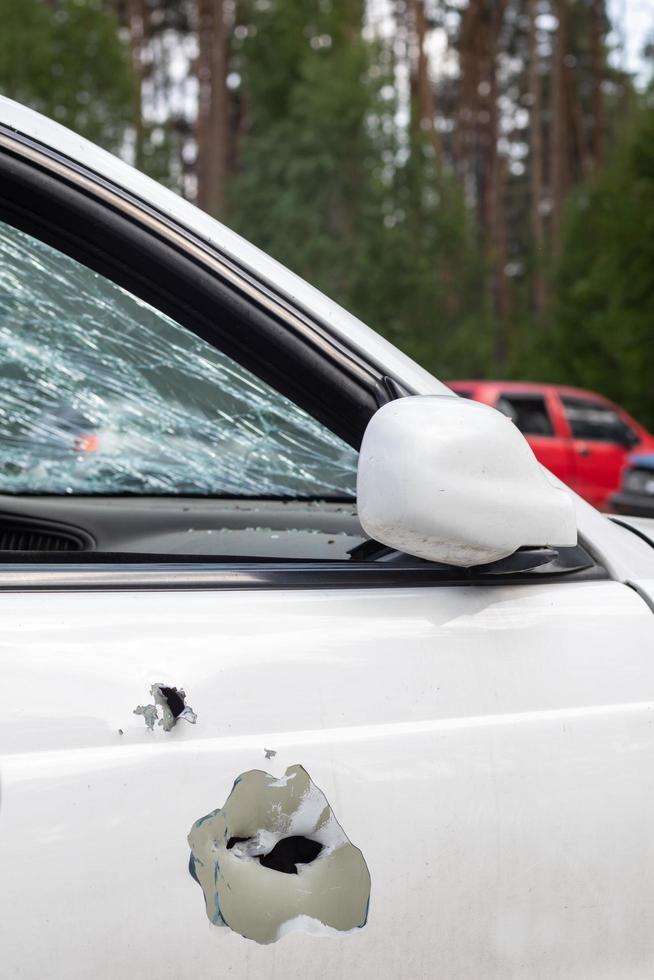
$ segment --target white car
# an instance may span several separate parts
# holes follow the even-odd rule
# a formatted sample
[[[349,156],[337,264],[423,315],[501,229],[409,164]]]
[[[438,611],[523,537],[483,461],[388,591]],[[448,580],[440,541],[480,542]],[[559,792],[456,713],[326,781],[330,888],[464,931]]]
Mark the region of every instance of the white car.
[[[613,522],[571,494],[540,468],[519,431],[501,413],[458,397],[349,314],[194,207],[60,126],[12,102],[0,99],[0,678],[0,976],[29,980],[196,978],[554,980],[650,978],[654,973],[654,539],[645,523]],[[95,463],[68,452],[39,467],[42,444],[17,438],[53,403],[104,415],[118,404],[130,415],[130,448]]]

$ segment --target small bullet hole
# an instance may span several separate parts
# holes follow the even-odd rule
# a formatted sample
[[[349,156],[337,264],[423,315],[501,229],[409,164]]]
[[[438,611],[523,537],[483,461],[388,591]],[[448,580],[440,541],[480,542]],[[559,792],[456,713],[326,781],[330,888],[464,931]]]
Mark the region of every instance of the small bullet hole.
[[[185,705],[183,696],[179,693],[177,689],[173,687],[163,687],[162,685],[159,689],[161,695],[165,698],[169,708],[174,717],[177,719],[184,709]]]

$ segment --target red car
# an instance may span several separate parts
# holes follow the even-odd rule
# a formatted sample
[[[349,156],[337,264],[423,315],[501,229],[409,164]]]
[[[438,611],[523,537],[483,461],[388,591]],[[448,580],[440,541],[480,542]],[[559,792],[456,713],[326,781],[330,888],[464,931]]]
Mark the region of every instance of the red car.
[[[448,385],[460,395],[494,406],[510,417],[524,434],[538,459],[552,472],[593,505],[607,510],[610,496],[619,489],[621,471],[628,455],[635,450],[654,452],[654,437],[621,408],[594,392],[564,386],[517,382],[481,381],[451,381]]]

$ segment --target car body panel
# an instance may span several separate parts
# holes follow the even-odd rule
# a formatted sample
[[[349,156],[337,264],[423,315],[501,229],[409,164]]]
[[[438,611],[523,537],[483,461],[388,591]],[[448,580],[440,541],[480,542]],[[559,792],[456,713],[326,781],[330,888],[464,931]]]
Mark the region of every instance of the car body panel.
[[[430,587],[398,584],[385,588],[263,588],[255,575],[230,589],[158,586],[156,567],[144,584],[136,574],[112,580],[114,564],[104,572],[107,591],[91,591],[83,568],[71,566],[73,589],[38,564],[0,570],[0,660],[4,694],[0,725],[0,944],[3,976],[144,980],[156,971],[182,980],[207,976],[294,978],[431,977],[533,980],[543,977],[623,980],[651,975],[654,956],[653,818],[654,814],[654,620],[645,589],[654,578],[654,548],[629,529],[617,526],[575,496],[579,535],[607,578],[597,580]],[[208,922],[202,892],[189,873],[187,836],[193,823],[223,804],[239,774],[260,768],[280,777],[293,764],[301,764],[324,793],[344,831],[363,854],[373,879],[368,923],[351,933],[319,937],[298,932],[266,947]],[[443,385],[316,291],[188,204],[57,125],[2,99],[0,122],[96,173],[203,237],[272,287],[307,309],[369,363],[383,366],[410,391],[442,393]],[[138,712],[157,683],[183,688],[197,721],[149,731]]]
[[[549,437],[524,433],[539,461],[591,504],[601,509],[607,509],[610,505],[609,497],[617,490],[622,469],[631,449],[621,445],[590,438],[584,439],[575,438],[571,430],[562,399],[582,399],[614,412],[633,433],[641,450],[654,451],[654,437],[622,408],[595,392],[570,386],[510,381],[469,381],[447,382],[453,391],[465,393],[477,400],[496,406],[503,393],[510,395],[540,396],[544,399],[552,422],[553,432]]]
[[[611,581],[544,586],[270,593],[10,594],[0,595],[0,653],[11,696],[1,720],[2,765],[0,933],[6,977],[146,977],[163,961],[169,976],[361,977],[429,976],[502,978],[644,976],[654,957],[654,879],[644,871],[653,858],[654,744],[651,735],[654,700],[654,616],[632,589]],[[288,937],[273,947],[260,946],[206,922],[201,892],[188,873],[186,836],[194,820],[223,803],[236,776],[253,768],[279,775],[299,761],[325,793],[350,839],[362,850],[373,880],[368,925],[342,938]],[[184,685],[198,724],[151,732],[133,712],[154,680]]]
[[[652,609],[654,613],[654,578],[650,579],[641,579],[635,580],[630,584],[635,590]],[[650,527],[650,534],[652,529]]]
[[[654,517],[640,517],[631,515],[629,516],[622,516],[613,519],[615,523],[625,527],[633,529],[640,537],[648,541],[654,548]]]

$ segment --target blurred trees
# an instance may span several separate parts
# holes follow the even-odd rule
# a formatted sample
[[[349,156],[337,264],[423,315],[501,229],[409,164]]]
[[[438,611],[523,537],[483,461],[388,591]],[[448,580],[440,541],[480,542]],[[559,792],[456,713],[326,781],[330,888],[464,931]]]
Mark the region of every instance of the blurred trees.
[[[551,373],[599,390],[630,409],[642,422],[654,430],[654,104],[651,100],[635,114],[611,156],[607,167],[576,192],[568,211],[556,281]]]
[[[228,219],[239,231],[313,282],[350,302],[365,276],[373,222],[368,212],[374,193],[373,163],[375,155],[374,136],[366,121],[376,93],[369,77],[370,53],[362,39],[363,5],[356,0],[333,0],[328,4],[298,4],[296,0],[280,0],[261,8],[251,3],[233,52],[247,109],[237,172],[230,184]]]
[[[118,35],[115,15],[100,2],[58,2],[50,0],[0,0],[0,93],[31,106],[114,152],[123,149],[127,127],[130,123],[135,87],[126,44]]]
[[[636,156],[652,113],[610,56],[611,28],[603,0],[1,0],[0,88],[131,157],[135,163],[229,224],[353,310],[440,375],[526,375],[584,382],[616,392],[615,368],[643,356],[635,349],[645,318],[654,265],[643,260],[638,297],[618,282],[637,242],[628,225],[642,206],[642,177],[636,178]],[[625,385],[626,403],[644,413],[650,409]]]
[[[189,187],[197,184],[196,171],[199,165],[197,146],[198,87],[199,65],[197,60],[198,24],[196,0],[99,0],[114,15],[120,37],[129,45],[136,89],[131,112],[131,124],[126,135],[130,157],[135,166],[179,192],[188,195]],[[72,0],[47,0],[55,6]],[[85,5],[95,0],[74,0]]]

